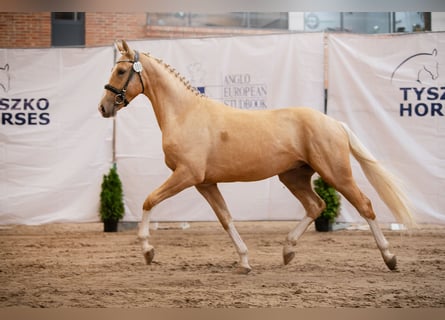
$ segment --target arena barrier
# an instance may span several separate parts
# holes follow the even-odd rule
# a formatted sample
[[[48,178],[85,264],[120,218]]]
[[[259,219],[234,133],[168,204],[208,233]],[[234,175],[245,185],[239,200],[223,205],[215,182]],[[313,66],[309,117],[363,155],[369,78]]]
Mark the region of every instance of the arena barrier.
[[[408,197],[412,204],[415,216],[419,222],[445,223],[445,198],[442,194],[445,184],[445,149],[442,142],[445,137],[445,33],[422,33],[406,35],[362,35],[332,34],[328,36],[329,76],[328,115],[347,123],[363,142],[386,167],[403,182]],[[357,177],[358,183],[370,197],[381,221],[393,221],[390,212],[378,198],[356,164],[354,171],[360,173]],[[342,218],[348,221],[360,219],[350,204],[343,200]]]
[[[0,49],[0,112],[0,224],[40,224],[52,222],[78,222],[98,220],[98,206],[102,175],[110,167],[111,153],[112,125],[103,119],[97,111],[97,101],[101,99],[103,86],[113,63],[113,48],[30,49]]]
[[[327,64],[328,114],[348,124],[379,160],[403,181],[419,222],[445,223],[445,215],[442,210],[445,200],[440,194],[444,181],[445,149],[441,147],[441,139],[444,135],[445,95],[445,33],[428,33],[404,35],[369,35],[305,33],[199,39],[134,41],[129,43],[134,48],[160,58],[180,72],[191,84],[210,97],[240,108],[275,108],[289,106],[311,106],[323,112],[325,105],[325,68]],[[0,224],[40,224],[52,222],[78,222],[97,221],[101,178],[112,164],[113,144],[113,120],[103,119],[96,110],[116,55],[112,47],[97,48],[0,49]],[[140,209],[144,198],[170,174],[164,163],[160,133],[148,100],[141,95],[117,116],[115,124],[115,151],[117,164],[124,188],[127,221],[140,221]],[[224,184],[220,187],[236,220],[295,220],[304,217],[303,209],[275,177],[260,182]],[[153,212],[153,221],[182,221],[215,220],[214,214],[195,189],[190,189],[160,204]],[[380,221],[389,223],[394,220],[367,182],[355,163],[354,171],[359,184],[372,200]],[[362,221],[358,214],[344,200],[340,221]]]

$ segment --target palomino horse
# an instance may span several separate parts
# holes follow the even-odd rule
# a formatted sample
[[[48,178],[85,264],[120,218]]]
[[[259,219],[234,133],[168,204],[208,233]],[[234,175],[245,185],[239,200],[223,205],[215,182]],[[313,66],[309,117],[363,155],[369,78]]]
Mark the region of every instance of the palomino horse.
[[[377,223],[370,201],[358,188],[352,175],[350,163],[350,152],[357,159],[368,178],[397,219],[406,224],[412,221],[410,212],[401,193],[387,173],[359,141],[346,125],[312,109],[303,107],[271,110],[257,110],[251,111],[235,109],[203,96],[193,88],[173,68],[146,53],[141,55],[123,42],[115,44],[122,55],[115,65],[104,95],[99,105],[99,110],[103,117],[112,117],[138,94],[145,94],[150,100],[162,134],[162,143],[166,164],[172,171],[171,176],[147,197],[143,205],[143,213],[138,236],[142,243],[143,252],[147,265],[153,261],[154,249],[149,243],[150,212],[155,205],[189,187],[194,186],[208,202],[232,240],[240,257],[239,272],[248,273],[251,269],[248,261],[247,248],[236,229],[224,199],[217,186],[217,182],[255,181],[278,175],[279,179],[302,204],[307,214],[287,236],[283,250],[284,265],[294,259],[296,242],[311,223],[325,209],[325,203],[312,189],[311,178],[315,171],[329,184],[336,188],[358,211],[368,223],[387,266],[392,270],[396,268],[396,258],[389,250],[389,245]]]

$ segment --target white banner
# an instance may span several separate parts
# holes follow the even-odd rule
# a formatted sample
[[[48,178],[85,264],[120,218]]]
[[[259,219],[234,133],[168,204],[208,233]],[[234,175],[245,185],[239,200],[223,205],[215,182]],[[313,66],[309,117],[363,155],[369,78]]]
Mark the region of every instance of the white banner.
[[[445,183],[445,150],[443,143],[445,136],[445,33],[411,34],[409,35],[375,36],[340,34],[328,35],[329,77],[328,115],[347,123],[377,158],[404,183],[409,198],[413,205],[415,216],[419,222],[438,223],[445,223],[445,198],[442,194]],[[359,185],[370,198],[380,221],[394,221],[393,217],[361,173],[358,165],[354,162],[354,172]],[[349,221],[360,220],[358,214],[347,201],[343,201],[342,219]]]
[[[108,171],[111,161],[111,149],[112,129],[111,122],[103,119],[97,110],[97,105],[100,99],[113,62],[113,49],[109,47],[88,49],[0,49],[0,224],[39,224],[53,222],[74,222],[97,221],[100,189],[103,173]]]
[[[143,41],[130,43],[131,47],[142,52],[149,52],[174,67],[196,87],[208,96],[238,108],[251,109],[296,106],[310,106],[322,111],[324,106],[324,57],[323,34],[287,34],[285,35],[247,36],[223,38]],[[149,102],[145,97],[139,96],[124,110],[120,111],[117,117],[117,154],[118,170],[123,182],[125,201],[127,208],[125,220],[140,221],[142,205],[147,195],[162,183],[171,173],[164,163],[161,145],[161,134]],[[301,205],[275,177],[264,181],[245,183],[222,184],[220,187],[234,218],[238,220],[295,219],[303,217],[304,213]],[[193,187],[156,206],[153,211],[153,221],[175,221],[212,220],[216,219],[208,204]]]
[[[111,165],[112,141],[112,120],[102,118],[96,110],[113,63],[113,47],[82,49],[0,49],[0,224],[38,224],[52,222],[73,222],[98,221],[98,207],[101,180]],[[445,176],[445,149],[440,146],[445,133],[445,33],[394,36],[329,35],[329,115],[346,122],[382,163],[403,181],[419,222],[445,223],[444,200],[441,194]],[[304,105],[323,110],[323,34],[292,34],[225,38],[143,41],[130,43],[133,47],[165,60],[207,95],[239,108],[273,108]],[[140,96],[117,115],[117,148],[118,170],[123,182],[127,211],[125,220],[138,221],[144,198],[168,177],[170,172],[164,164],[160,132],[148,99]],[[224,184],[220,187],[236,220],[297,219],[304,215],[301,205],[275,177],[261,182]],[[189,189],[155,207],[153,218],[158,221],[172,221],[215,220],[214,215],[205,200],[193,189]],[[358,165],[353,161],[355,175],[364,192],[370,196],[380,221],[393,221],[392,216],[364,177]],[[344,199],[341,221],[363,221]]]

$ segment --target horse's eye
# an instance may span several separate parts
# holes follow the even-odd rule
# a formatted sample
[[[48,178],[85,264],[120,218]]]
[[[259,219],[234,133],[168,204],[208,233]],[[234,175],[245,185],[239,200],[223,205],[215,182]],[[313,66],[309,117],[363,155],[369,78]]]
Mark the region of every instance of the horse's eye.
[[[118,75],[122,75],[125,74],[126,70],[124,69],[118,69],[117,71]]]

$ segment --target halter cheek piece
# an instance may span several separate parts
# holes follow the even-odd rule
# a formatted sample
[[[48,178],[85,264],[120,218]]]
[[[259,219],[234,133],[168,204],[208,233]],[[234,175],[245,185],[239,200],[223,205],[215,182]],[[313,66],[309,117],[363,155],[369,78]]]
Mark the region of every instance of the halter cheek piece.
[[[114,93],[115,95],[115,105],[119,105],[124,104],[124,106],[128,106],[129,102],[126,98],[126,94],[127,88],[133,76],[135,71],[139,76],[140,81],[142,88],[142,94],[145,90],[141,74],[143,68],[141,63],[139,60],[139,53],[134,49],[134,60],[121,60],[116,63],[128,62],[132,63],[133,67],[131,68],[129,76],[123,88],[120,90],[108,84],[105,85],[104,88]]]

